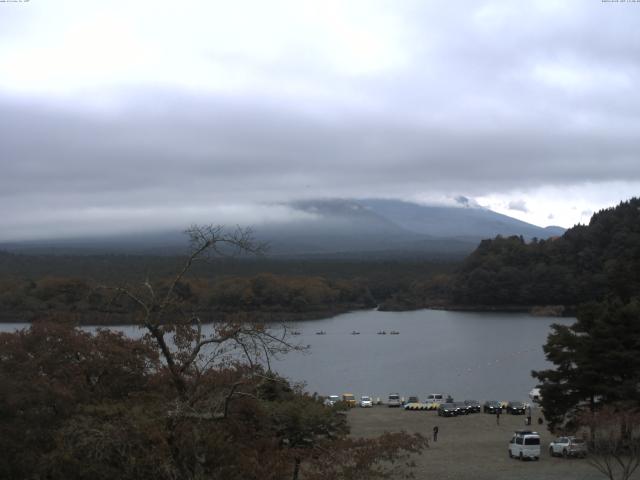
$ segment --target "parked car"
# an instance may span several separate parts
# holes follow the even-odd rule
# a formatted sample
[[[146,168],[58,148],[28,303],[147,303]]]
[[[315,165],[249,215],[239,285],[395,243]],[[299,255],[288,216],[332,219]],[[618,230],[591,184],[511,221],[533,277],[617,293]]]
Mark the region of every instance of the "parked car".
[[[364,408],[368,408],[373,406],[373,402],[370,396],[361,396],[360,403],[360,407]]]
[[[355,407],[357,403],[354,395],[350,393],[344,393],[342,396],[342,401],[349,407]]]
[[[511,401],[507,403],[506,409],[506,413],[508,413],[514,415],[524,415],[525,413],[526,407],[524,403],[523,402],[515,401]]]
[[[540,388],[536,388],[538,387],[532,389],[529,393],[529,397],[533,403],[540,403],[542,399],[540,391]]]
[[[508,453],[510,458],[516,458],[523,460],[526,458],[537,460],[540,458],[540,435],[536,432],[525,430],[516,430],[509,443],[509,449]]]
[[[496,414],[498,412],[502,413],[502,408],[500,402],[499,402],[495,400],[488,400],[490,401],[485,401],[483,408],[484,413]]]
[[[409,396],[407,400],[404,404],[403,406],[405,410],[425,410],[429,409],[429,405],[425,403],[420,403],[419,397],[417,396]]]
[[[456,408],[456,414],[459,415],[467,415],[471,413],[470,409],[466,404],[465,402],[453,402],[453,406],[454,404]]]
[[[453,403],[441,403],[438,408],[437,410],[438,416],[446,416],[444,417],[454,416],[458,415],[458,407]]]
[[[334,405],[341,400],[339,395],[330,395],[325,399],[324,404],[328,406],[332,406]]]
[[[445,403],[446,395],[441,393],[431,393],[433,394],[428,394],[426,398],[425,403],[435,403],[439,404],[441,403]]]
[[[467,407],[469,411],[469,413],[479,413],[481,410],[480,402],[476,400],[465,400],[464,402]]]
[[[388,396],[388,407],[395,407],[399,408],[402,404],[401,398],[400,398],[399,394],[395,393],[393,393]]]
[[[551,456],[563,456],[564,458],[573,457],[584,458],[587,454],[587,445],[584,440],[571,436],[566,437],[559,437],[557,438],[549,444],[549,452]]]

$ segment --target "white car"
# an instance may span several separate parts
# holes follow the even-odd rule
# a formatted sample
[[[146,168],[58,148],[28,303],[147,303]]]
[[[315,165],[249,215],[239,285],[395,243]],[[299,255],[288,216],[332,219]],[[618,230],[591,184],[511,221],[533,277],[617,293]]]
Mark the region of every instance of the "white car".
[[[360,403],[360,407],[365,408],[371,407],[373,406],[373,402],[370,396],[361,396]]]
[[[327,406],[332,406],[334,405],[341,400],[340,396],[338,395],[330,395],[325,399],[324,404]]]
[[[567,437],[559,437],[557,438],[549,444],[549,450],[550,456],[576,457],[583,458],[587,455],[587,445],[584,440],[571,436]]]
[[[529,393],[529,397],[533,403],[540,403],[542,399],[541,395],[540,390],[539,388],[533,388]]]
[[[516,458],[523,460],[526,458],[535,460],[539,460],[540,456],[540,435],[536,432],[525,430],[517,430],[510,441],[509,446],[509,458]]]

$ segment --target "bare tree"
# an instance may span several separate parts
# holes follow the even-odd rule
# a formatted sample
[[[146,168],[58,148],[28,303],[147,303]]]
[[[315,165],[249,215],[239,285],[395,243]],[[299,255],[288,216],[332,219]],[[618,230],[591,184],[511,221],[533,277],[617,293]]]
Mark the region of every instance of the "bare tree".
[[[596,469],[611,480],[628,480],[640,465],[640,412],[635,406],[621,405],[610,405],[594,412],[586,412],[580,417],[579,422],[582,426],[589,427],[590,434],[588,462]]]
[[[224,321],[214,323],[205,331],[199,314],[191,309],[180,292],[180,286],[189,272],[195,264],[212,256],[223,256],[243,254],[261,254],[266,247],[254,241],[251,230],[238,228],[229,233],[221,226],[205,225],[193,225],[186,232],[190,241],[190,250],[181,267],[169,283],[161,286],[147,279],[137,285],[126,285],[113,288],[117,296],[128,297],[137,309],[137,323],[147,331],[147,338],[157,346],[179,396],[185,400],[194,396],[198,384],[197,380],[216,362],[226,361],[228,365],[236,361],[253,366],[262,361],[269,367],[270,356],[301,348],[288,341],[287,329],[283,326],[275,331],[242,315],[231,316]],[[240,385],[232,384],[220,402],[220,410],[224,414],[231,396],[241,394]]]

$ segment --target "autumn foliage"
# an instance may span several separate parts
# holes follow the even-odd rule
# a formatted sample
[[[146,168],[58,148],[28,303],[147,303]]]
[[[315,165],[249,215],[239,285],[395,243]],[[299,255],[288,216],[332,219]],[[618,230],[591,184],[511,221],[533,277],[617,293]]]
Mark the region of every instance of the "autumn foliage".
[[[329,478],[322,473],[331,472],[332,478],[366,478],[383,478],[391,465],[394,470],[407,463],[409,454],[420,452],[427,444],[422,437],[394,433],[374,440],[350,439],[345,416],[339,407],[327,407],[318,399],[261,368],[237,365],[208,369],[190,383],[188,395],[181,399],[149,339],[133,340],[109,331],[100,331],[93,336],[66,323],[36,322],[30,329],[0,335],[0,446],[3,452],[0,462],[0,478],[97,479],[176,479],[180,478],[269,479],[292,478],[297,465],[300,478]]]

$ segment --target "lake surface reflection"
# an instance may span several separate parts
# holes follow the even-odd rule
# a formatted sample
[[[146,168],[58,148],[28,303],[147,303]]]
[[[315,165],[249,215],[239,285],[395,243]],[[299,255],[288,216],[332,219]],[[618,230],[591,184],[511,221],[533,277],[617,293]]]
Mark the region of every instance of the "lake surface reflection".
[[[542,349],[552,323],[571,324],[576,319],[566,318],[536,317],[526,314],[457,312],[433,310],[423,310],[407,312],[382,312],[371,310],[348,313],[327,319],[287,323],[289,328],[301,333],[291,338],[294,342],[311,347],[304,353],[297,352],[286,355],[272,363],[272,368],[293,381],[306,381],[308,391],[325,395],[349,392],[383,398],[392,392],[423,397],[429,393],[450,393],[455,399],[500,400],[525,400],[535,382],[530,374],[531,370],[548,368]],[[142,331],[134,326],[114,327],[133,337],[139,337]],[[0,331],[12,331],[27,326],[22,323],[0,324]],[[398,331],[399,335],[389,335],[392,330]],[[325,331],[326,335],[317,335],[316,331]],[[359,331],[359,335],[352,335],[351,331]],[[377,335],[384,330],[387,335]]]

